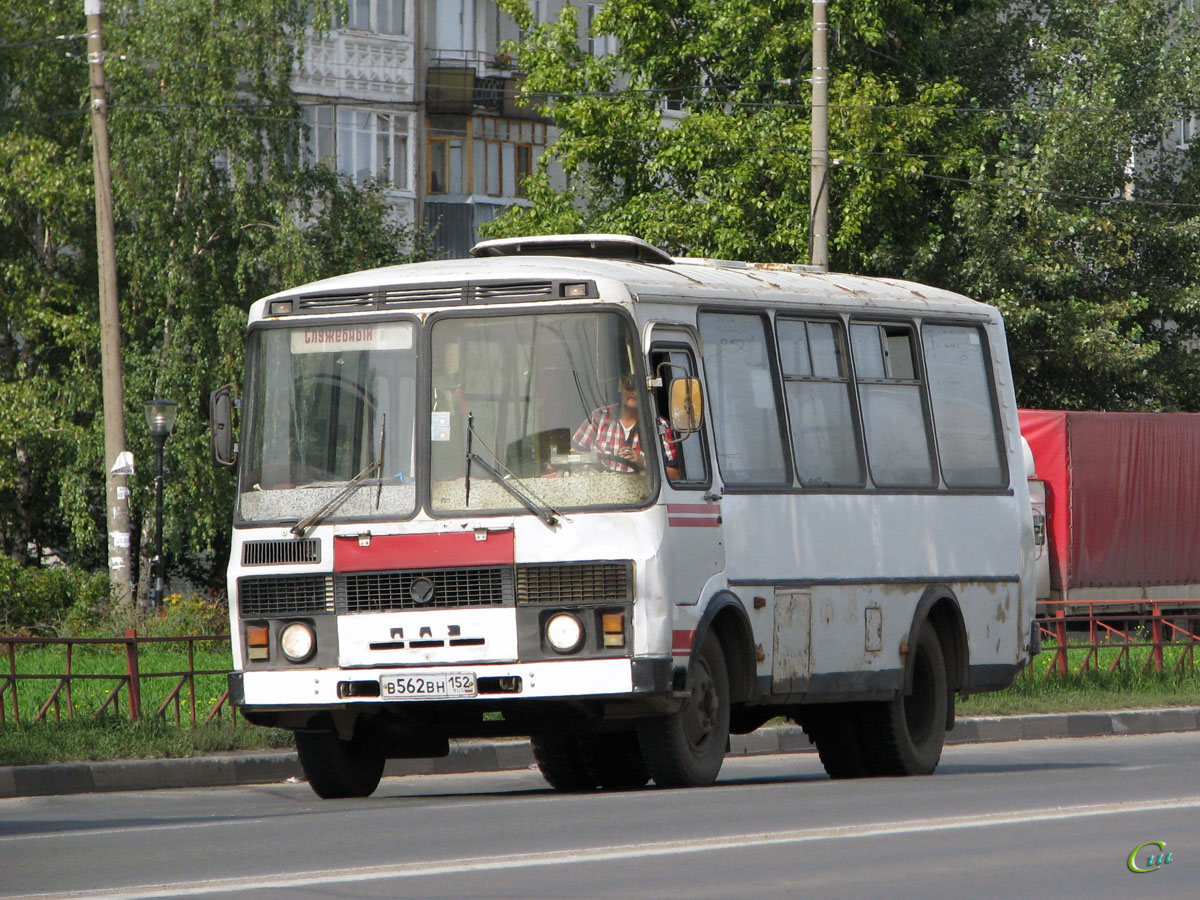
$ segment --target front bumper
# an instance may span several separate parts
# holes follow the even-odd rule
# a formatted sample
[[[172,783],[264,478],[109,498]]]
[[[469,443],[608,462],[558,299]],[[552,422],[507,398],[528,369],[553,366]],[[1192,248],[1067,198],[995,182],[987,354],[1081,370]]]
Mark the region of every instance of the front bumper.
[[[422,703],[427,701],[371,695],[372,686],[377,688],[382,677],[391,675],[448,672],[473,672],[480,690],[477,696],[460,700],[491,700],[509,702],[522,700],[604,698],[670,694],[672,662],[666,658],[618,658],[476,665],[429,666],[417,669],[386,667],[355,669],[303,669],[233,672],[229,676],[229,697],[234,706],[276,709],[336,708],[348,703]]]

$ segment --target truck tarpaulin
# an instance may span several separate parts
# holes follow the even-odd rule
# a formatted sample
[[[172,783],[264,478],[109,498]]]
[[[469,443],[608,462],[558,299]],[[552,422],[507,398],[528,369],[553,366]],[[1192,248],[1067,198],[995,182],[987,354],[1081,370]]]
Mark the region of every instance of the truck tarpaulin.
[[[1020,410],[1021,430],[1033,453],[1037,475],[1046,485],[1052,590],[1200,584],[1200,413],[1123,413]]]

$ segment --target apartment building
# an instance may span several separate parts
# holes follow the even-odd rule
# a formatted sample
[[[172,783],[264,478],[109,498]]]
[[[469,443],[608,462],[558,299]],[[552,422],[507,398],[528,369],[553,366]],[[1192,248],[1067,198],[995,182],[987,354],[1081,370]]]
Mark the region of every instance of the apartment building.
[[[550,123],[516,101],[520,77],[516,61],[499,53],[500,42],[519,38],[515,23],[491,0],[348,0],[345,19],[327,34],[311,37],[292,84],[308,126],[308,158],[325,161],[360,184],[373,180],[381,184],[399,220],[424,226],[440,256],[464,256],[477,238],[479,227],[495,218],[506,207],[523,202],[521,180],[530,173],[554,135]],[[601,54],[607,47],[587,39],[588,26],[599,6],[573,0],[580,8],[581,46]],[[539,22],[558,15],[567,0],[532,0],[533,11]]]

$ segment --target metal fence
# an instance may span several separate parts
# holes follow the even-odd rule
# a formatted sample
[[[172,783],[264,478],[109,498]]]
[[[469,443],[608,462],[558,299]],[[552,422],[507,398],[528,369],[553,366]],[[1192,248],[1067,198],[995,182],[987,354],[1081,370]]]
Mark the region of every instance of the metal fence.
[[[22,694],[28,702],[41,703],[31,722],[44,721],[51,713],[56,720],[76,718],[75,689],[84,684],[97,683],[109,689],[91,716],[96,719],[108,712],[120,714],[123,705],[131,722],[143,718],[144,688],[161,683],[169,686],[166,696],[152,714],[165,719],[171,711],[177,724],[182,724],[184,709],[190,723],[220,721],[226,714],[233,725],[238,724],[236,710],[229,702],[227,687],[206,708],[197,701],[197,679],[206,676],[224,676],[229,668],[196,669],[196,646],[201,643],[223,642],[227,658],[229,635],[209,635],[154,637],[138,635],[135,629],[128,629],[121,638],[97,638],[0,637],[0,654],[6,663],[6,672],[0,670],[0,724],[22,721]],[[170,671],[149,671],[145,665],[145,647],[164,644],[185,645],[187,665]],[[55,672],[30,672],[28,648],[62,648],[63,654]],[[77,672],[78,650],[92,651],[90,662],[95,663],[96,649],[112,649],[112,665],[100,665],[104,672]],[[48,696],[45,688],[52,683]]]
[[[226,675],[227,668],[197,669],[196,644],[222,642],[228,659],[228,634],[160,637],[141,636],[132,628],[119,638],[0,637],[0,654],[8,671],[0,671],[0,724],[22,721],[22,694],[39,707],[31,722],[76,717],[73,689],[82,682],[100,683],[109,689],[91,715],[94,719],[108,712],[120,714],[123,705],[131,722],[143,717],[143,690],[150,683],[166,683],[170,689],[151,715],[166,719],[169,713],[181,725],[185,712],[190,723],[228,720],[235,726],[239,717],[224,687],[217,698],[198,704],[196,678]],[[1161,601],[1146,602],[1141,612],[1131,612],[1128,601],[1056,602],[1039,602],[1038,621],[1046,652],[1052,655],[1041,677],[1079,677],[1102,671],[1112,673],[1120,669],[1163,672],[1195,672],[1197,649],[1200,645],[1200,600]],[[165,644],[186,645],[187,667],[168,671],[149,671],[145,669],[143,648]],[[62,647],[62,661],[56,672],[34,672],[21,665],[21,647]],[[80,648],[110,647],[115,661],[108,672],[75,672],[76,651]]]
[[[1081,602],[1042,601],[1038,602],[1038,621],[1045,651],[1054,654],[1042,677],[1084,676],[1094,672],[1113,673],[1120,669],[1157,672],[1195,672],[1197,648],[1200,644],[1200,600],[1170,600],[1144,601],[1135,610],[1127,600]]]

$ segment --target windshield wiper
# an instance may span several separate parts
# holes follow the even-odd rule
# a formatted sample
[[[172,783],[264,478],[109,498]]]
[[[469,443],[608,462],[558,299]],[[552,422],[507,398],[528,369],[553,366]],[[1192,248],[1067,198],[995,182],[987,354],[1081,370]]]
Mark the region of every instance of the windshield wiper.
[[[466,501],[469,507],[469,481],[472,462],[477,463],[492,479],[509,493],[549,528],[558,525],[558,515],[557,511],[540,503],[522,487],[517,486],[521,482],[511,472],[503,473],[489,462],[472,451],[472,438],[476,436],[473,427],[473,416],[468,412],[468,448],[466,454],[466,481],[464,487],[466,492]],[[496,458],[493,452],[488,448],[489,454]]]
[[[335,495],[319,508],[308,516],[291,527],[290,532],[298,536],[302,536],[311,527],[316,524],[325,516],[344,501],[355,489],[373,473],[382,470],[382,454],[370,463],[361,471],[346,483],[342,490]]]

